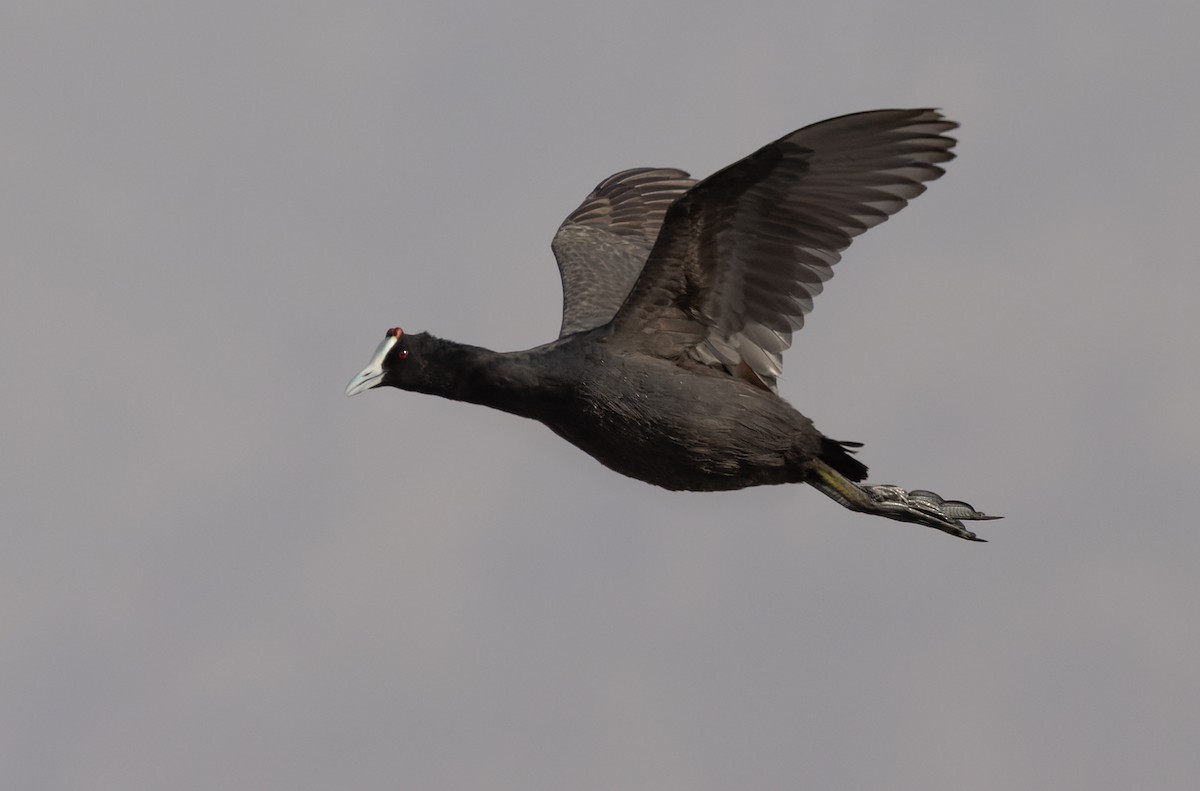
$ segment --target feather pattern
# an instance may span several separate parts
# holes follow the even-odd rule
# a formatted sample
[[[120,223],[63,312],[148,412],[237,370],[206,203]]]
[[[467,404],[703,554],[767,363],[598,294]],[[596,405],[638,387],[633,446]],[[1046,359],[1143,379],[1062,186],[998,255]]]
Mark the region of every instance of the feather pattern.
[[[559,228],[552,243],[563,285],[563,313],[560,337],[607,323],[625,299],[642,269],[657,236],[668,207],[696,183],[686,172],[674,169],[637,168],[620,172],[601,182],[576,210],[571,213]]]
[[[782,355],[844,251],[855,237],[899,211],[944,172],[939,165],[953,159],[954,139],[943,134],[957,126],[933,109],[870,111],[823,121],[791,133],[691,187],[667,208],[658,237],[631,292],[613,318],[613,334],[659,356],[719,367],[773,392],[782,369]]]

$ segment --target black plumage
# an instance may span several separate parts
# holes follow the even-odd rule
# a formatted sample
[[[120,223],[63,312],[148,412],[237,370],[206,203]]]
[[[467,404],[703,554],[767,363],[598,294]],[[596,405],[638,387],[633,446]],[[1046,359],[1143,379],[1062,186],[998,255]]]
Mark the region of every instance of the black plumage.
[[[793,132],[698,183],[677,169],[626,170],[603,181],[561,225],[552,244],[563,282],[563,321],[558,340],[530,350],[504,353],[390,329],[370,365],[348,385],[349,396],[375,386],[390,386],[481,404],[537,420],[615,471],[669,489],[706,491],[795,482],[806,482],[851,509],[930,526],[964,538],[978,540],[962,520],[992,519],[960,501],[945,501],[931,492],[863,483],[868,468],[850,454],[859,444],[832,441],[776,393],[783,354],[852,238],[889,218],[943,173],[941,165],[953,158],[954,139],[945,134],[957,125],[932,109],[871,111],[834,118]]]

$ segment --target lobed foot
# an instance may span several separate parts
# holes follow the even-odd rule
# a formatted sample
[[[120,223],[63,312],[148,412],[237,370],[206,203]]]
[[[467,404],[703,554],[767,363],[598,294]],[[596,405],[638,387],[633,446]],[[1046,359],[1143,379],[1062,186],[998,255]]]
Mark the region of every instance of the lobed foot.
[[[864,485],[858,487],[871,497],[877,509],[874,513],[894,519],[926,525],[968,540],[983,542],[976,534],[965,527],[962,520],[978,521],[999,519],[1003,517],[986,515],[965,502],[957,500],[946,500],[937,494],[927,490],[907,490],[893,485]]]
[[[808,483],[849,509],[928,526],[967,540],[985,542],[965,526],[962,521],[982,521],[1003,518],[982,513],[966,502],[946,499],[928,490],[908,490],[892,485],[856,484],[822,462],[817,462]]]

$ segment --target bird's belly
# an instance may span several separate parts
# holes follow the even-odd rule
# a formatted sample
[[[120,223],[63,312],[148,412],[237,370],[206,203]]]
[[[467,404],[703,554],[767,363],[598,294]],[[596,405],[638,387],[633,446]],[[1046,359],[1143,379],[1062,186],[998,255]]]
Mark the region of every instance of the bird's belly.
[[[685,415],[649,420],[622,410],[589,411],[575,414],[572,419],[548,423],[551,429],[607,467],[621,474],[671,490],[712,491],[741,489],[749,486],[797,481],[790,439],[785,432],[767,436],[748,430],[729,416]]]

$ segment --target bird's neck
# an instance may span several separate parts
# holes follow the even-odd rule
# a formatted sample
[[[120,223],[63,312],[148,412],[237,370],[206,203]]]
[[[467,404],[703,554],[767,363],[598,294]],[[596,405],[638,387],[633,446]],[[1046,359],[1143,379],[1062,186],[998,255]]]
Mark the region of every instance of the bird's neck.
[[[421,339],[417,370],[412,378],[405,382],[403,388],[455,400],[478,404],[526,417],[533,417],[537,414],[536,403],[551,394],[544,368],[530,352],[499,352],[425,335]]]

